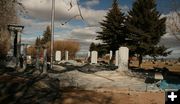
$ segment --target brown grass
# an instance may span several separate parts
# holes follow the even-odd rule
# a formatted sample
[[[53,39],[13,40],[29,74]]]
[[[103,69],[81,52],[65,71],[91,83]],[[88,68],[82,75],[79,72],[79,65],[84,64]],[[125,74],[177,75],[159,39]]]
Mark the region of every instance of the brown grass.
[[[178,64],[174,62],[155,62],[154,64],[151,62],[143,62],[142,64],[142,68],[147,69],[153,69],[153,67],[164,68],[166,68],[170,70],[171,71],[176,72],[180,72],[180,64]],[[132,66],[138,67],[138,61],[134,61],[131,63],[134,63],[129,65]]]

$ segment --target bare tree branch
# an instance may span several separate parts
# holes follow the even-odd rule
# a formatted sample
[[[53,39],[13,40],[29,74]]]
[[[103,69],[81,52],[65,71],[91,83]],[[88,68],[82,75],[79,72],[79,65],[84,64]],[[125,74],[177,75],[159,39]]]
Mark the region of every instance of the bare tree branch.
[[[173,6],[172,6],[174,13],[175,11],[175,16],[172,12],[172,14],[170,18],[172,19],[172,22],[169,26],[170,29],[172,33],[172,35],[174,35],[176,39],[180,41],[180,13],[179,8],[180,10],[180,4],[177,4],[179,3],[175,0],[173,0]]]
[[[77,0],[76,0],[78,8],[78,12],[80,12],[78,14],[72,17],[60,25],[64,25],[71,21],[73,19],[80,16],[83,21],[84,21],[84,19],[82,15],[82,13],[80,7],[80,6]],[[68,9],[68,11],[73,7],[72,2],[71,0],[70,5],[70,9]]]

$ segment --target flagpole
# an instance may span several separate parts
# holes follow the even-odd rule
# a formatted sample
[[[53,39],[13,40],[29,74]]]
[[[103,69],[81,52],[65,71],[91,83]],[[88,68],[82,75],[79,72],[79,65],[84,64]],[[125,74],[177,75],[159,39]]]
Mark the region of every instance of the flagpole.
[[[50,65],[51,69],[53,69],[53,57],[54,49],[53,51],[54,41],[54,24],[55,10],[55,0],[52,0],[52,4],[51,17],[51,60],[50,58],[51,62],[50,63],[51,67]]]

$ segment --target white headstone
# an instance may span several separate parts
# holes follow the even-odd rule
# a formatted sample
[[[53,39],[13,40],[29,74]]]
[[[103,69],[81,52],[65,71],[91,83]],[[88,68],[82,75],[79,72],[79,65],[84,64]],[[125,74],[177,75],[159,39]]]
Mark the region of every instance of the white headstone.
[[[119,52],[120,51],[116,50],[115,55],[115,66],[118,66],[119,63],[118,62],[119,58],[118,60],[119,56]]]
[[[110,61],[112,58],[113,52],[111,50],[110,53]]]
[[[61,51],[56,51],[55,57],[55,61],[61,61]]]
[[[21,45],[20,48],[20,54],[24,54],[24,45]]]
[[[118,62],[119,60],[118,64],[119,63],[117,71],[127,71],[128,69],[128,65],[129,53],[129,49],[126,47],[120,47],[119,50],[119,58]]]
[[[93,64],[97,64],[97,61],[98,55],[97,51],[92,51],[91,54],[91,63]]]
[[[27,56],[27,60],[31,60],[31,56]]]
[[[65,60],[68,61],[68,56],[69,52],[67,51],[65,51]]]
[[[87,56],[89,59],[90,55],[90,51],[88,51],[88,54]]]

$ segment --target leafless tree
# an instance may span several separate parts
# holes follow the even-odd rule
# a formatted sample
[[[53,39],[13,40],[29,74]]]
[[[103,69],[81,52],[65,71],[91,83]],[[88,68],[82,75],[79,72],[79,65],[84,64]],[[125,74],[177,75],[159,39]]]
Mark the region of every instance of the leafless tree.
[[[3,44],[3,46],[1,46],[0,50],[0,54],[3,55],[7,53],[9,40],[10,39],[8,34],[7,27],[8,24],[14,24],[19,22],[18,15],[22,15],[20,14],[25,13],[25,10],[22,4],[21,2],[20,4],[20,0],[0,0],[0,44]]]
[[[167,25],[167,26],[170,30],[172,34],[173,35],[177,38],[176,39],[180,41],[180,1],[176,0],[172,0],[172,6],[173,14],[172,12],[168,19],[170,20],[168,20],[169,22]]]
[[[2,30],[6,30],[7,24],[13,23],[17,23],[18,21],[18,15],[22,12],[24,7],[22,5],[19,0],[0,0],[0,21],[1,19],[0,24],[0,29]]]

